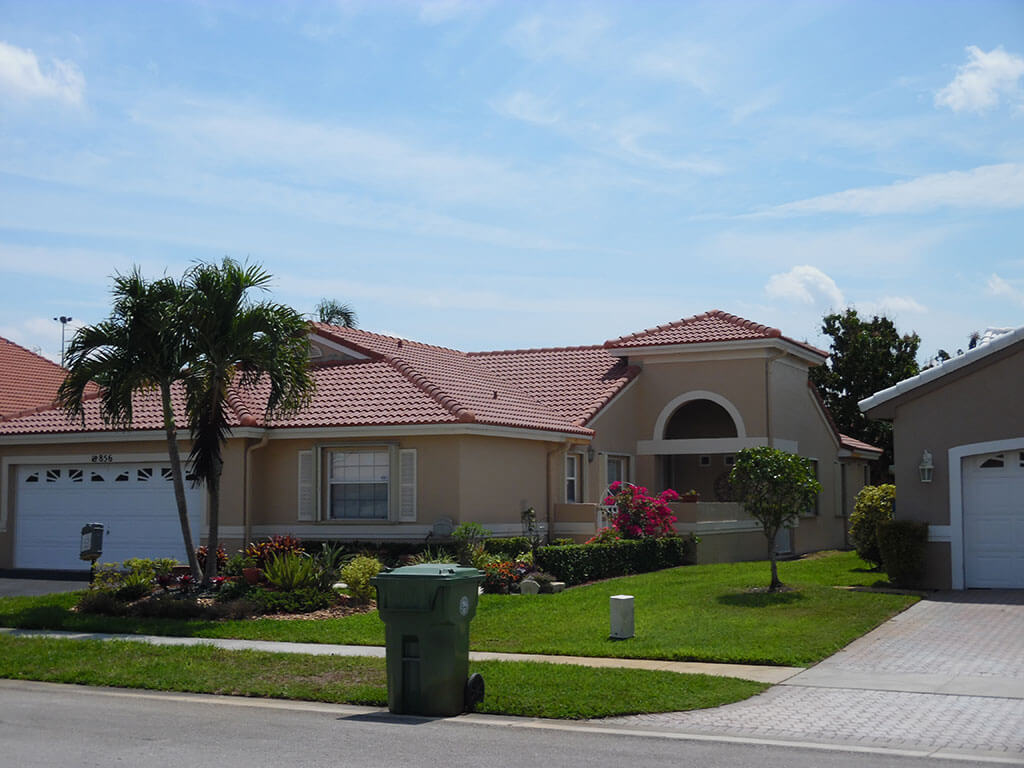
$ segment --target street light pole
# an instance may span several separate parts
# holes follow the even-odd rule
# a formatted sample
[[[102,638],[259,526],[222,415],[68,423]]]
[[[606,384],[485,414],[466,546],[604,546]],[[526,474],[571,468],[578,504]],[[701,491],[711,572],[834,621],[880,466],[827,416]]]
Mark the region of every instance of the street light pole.
[[[73,317],[61,315],[63,316],[55,317],[52,320],[60,322],[62,327],[61,332],[61,362],[62,368],[65,364],[65,327],[68,322],[72,321]]]

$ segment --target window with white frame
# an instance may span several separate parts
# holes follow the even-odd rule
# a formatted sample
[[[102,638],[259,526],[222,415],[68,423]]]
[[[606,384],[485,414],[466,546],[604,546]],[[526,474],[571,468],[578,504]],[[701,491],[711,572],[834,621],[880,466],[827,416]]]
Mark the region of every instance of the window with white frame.
[[[332,450],[327,453],[328,515],[329,519],[350,520],[385,520],[389,518],[390,499],[391,459],[388,447],[378,448]]]
[[[582,502],[581,467],[580,454],[568,454],[566,458],[566,503],[577,503]]]
[[[623,456],[609,455],[607,458],[607,485],[617,482],[629,482],[629,456]]]

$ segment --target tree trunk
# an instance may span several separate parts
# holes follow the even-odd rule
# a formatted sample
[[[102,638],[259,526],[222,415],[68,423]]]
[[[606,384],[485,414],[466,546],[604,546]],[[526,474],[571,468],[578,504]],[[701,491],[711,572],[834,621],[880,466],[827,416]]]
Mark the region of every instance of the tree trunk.
[[[769,587],[770,592],[778,591],[782,584],[778,577],[776,554],[776,539],[778,532],[777,528],[769,539],[769,557],[771,572],[771,581]]]
[[[179,519],[190,572],[197,583],[202,578],[202,574],[199,566],[189,521],[185,494],[183,473],[171,403],[170,385],[161,385],[161,392],[165,431],[172,474],[172,479]]]
[[[208,504],[209,530],[207,540],[207,555],[203,582],[204,586],[209,586],[217,575],[218,570],[217,553],[219,546],[219,510],[221,474],[223,469],[223,460],[217,459],[214,470],[208,481]]]

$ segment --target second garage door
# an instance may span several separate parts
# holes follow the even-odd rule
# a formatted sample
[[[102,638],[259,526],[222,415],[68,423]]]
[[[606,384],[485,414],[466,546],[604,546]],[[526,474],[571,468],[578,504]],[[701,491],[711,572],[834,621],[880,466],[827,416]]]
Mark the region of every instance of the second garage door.
[[[103,523],[106,529],[102,562],[120,561],[134,557],[171,557],[187,562],[175,501],[169,464],[151,462],[101,465],[85,464],[22,465],[18,468],[14,524],[15,530],[14,564],[16,568],[74,570],[88,567],[78,558],[82,526],[88,523]],[[203,497],[202,489],[191,489],[186,482],[186,494],[193,536],[198,541]]]

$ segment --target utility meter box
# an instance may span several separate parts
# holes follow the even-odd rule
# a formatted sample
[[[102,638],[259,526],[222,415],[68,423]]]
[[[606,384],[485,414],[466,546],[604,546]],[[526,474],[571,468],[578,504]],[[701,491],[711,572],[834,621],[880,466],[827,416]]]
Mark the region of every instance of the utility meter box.
[[[104,528],[103,524],[95,523],[89,523],[82,527],[81,532],[80,559],[84,561],[94,562],[102,556]]]
[[[379,574],[371,580],[378,593],[378,612],[386,627],[386,661],[389,710],[394,713],[440,716],[456,715],[468,710],[483,697],[483,681],[477,674],[468,680],[469,652],[469,624],[475,615],[478,599],[478,588],[485,577],[480,570],[451,564],[424,564],[400,568]]]

